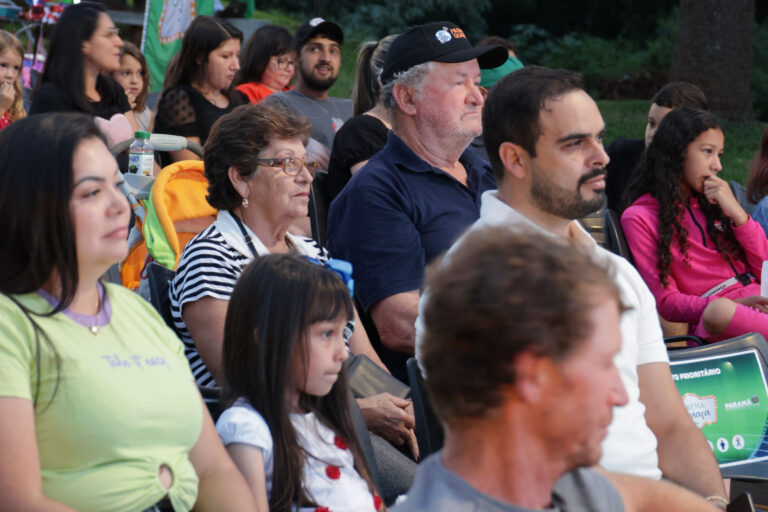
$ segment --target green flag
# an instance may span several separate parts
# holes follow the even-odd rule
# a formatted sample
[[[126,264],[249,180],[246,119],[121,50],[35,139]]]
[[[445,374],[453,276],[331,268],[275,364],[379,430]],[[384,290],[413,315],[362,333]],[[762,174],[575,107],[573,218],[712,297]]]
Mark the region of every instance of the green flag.
[[[213,0],[147,0],[146,5],[142,38],[142,50],[146,58],[150,72],[151,82],[150,87],[153,92],[161,90],[168,63],[171,58],[180,48],[183,35],[193,18],[198,15],[213,15]]]

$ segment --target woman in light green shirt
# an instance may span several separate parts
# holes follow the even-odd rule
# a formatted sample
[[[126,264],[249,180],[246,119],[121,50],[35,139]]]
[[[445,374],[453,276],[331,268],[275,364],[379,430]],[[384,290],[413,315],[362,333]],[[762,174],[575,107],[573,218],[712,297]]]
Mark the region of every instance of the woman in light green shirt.
[[[115,161],[90,117],[78,114],[51,114],[29,117],[8,127],[0,135],[0,241],[0,497],[0,510],[91,511],[197,510],[240,511],[255,508],[250,492],[219,441],[212,422],[194,384],[181,344],[148,303],[120,286],[101,283],[99,279],[109,266],[125,257],[129,207],[119,188],[122,178]]]

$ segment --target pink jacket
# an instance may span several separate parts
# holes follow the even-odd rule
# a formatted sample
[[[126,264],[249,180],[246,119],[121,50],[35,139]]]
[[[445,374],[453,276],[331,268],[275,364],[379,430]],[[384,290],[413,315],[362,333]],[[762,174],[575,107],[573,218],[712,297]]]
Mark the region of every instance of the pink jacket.
[[[691,202],[683,214],[682,225],[687,231],[688,262],[684,258],[675,240],[671,244],[672,259],[668,287],[662,287],[659,278],[656,253],[658,238],[658,201],[649,194],[643,194],[622,215],[621,222],[624,233],[638,269],[656,299],[658,310],[662,317],[672,322],[698,323],[706,306],[717,297],[737,298],[760,294],[760,275],[763,260],[768,259],[768,240],[760,225],[750,217],[746,223],[733,229],[736,238],[746,252],[746,261],[732,261],[737,273],[750,272],[757,280],[746,286],[738,283],[713,296],[705,298],[700,296],[719,284],[735,276],[733,269],[717,250],[706,232],[706,218],[696,202]]]

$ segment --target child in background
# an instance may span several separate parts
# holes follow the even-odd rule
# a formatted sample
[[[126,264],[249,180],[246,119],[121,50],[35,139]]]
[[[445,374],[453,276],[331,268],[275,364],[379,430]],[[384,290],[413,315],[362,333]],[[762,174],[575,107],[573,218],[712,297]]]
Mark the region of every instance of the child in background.
[[[747,185],[747,197],[751,202],[757,204],[752,214],[753,218],[760,224],[768,237],[768,125],[766,125],[758,152],[751,165]]]
[[[244,271],[233,291],[226,316],[223,352],[223,367],[226,378],[225,398],[232,406],[223,413],[217,423],[217,430],[231,456],[251,487],[260,511],[284,512],[293,511],[373,512],[382,509],[381,500],[375,495],[369,472],[350,417],[346,376],[341,370],[348,351],[342,336],[344,327],[353,314],[350,291],[337,275],[307,258],[289,255],[273,254],[256,258]]]
[[[125,41],[121,53],[120,68],[112,73],[112,77],[122,86],[133,110],[139,131],[151,131],[153,118],[153,113],[146,104],[149,84],[149,71],[145,58],[136,45]]]
[[[755,331],[768,337],[768,298],[760,297],[762,261],[768,259],[768,241],[762,229],[741,207],[727,182],[719,177],[724,141],[723,127],[711,113],[687,108],[673,109],[664,117],[646,151],[645,158],[628,190],[632,205],[623,212],[621,223],[638,270],[655,296],[659,314],[668,321],[690,323],[689,332],[711,343]]]
[[[0,130],[15,121],[27,116],[23,104],[23,95],[19,78],[22,69],[24,56],[21,44],[14,35],[4,30],[0,30]]]

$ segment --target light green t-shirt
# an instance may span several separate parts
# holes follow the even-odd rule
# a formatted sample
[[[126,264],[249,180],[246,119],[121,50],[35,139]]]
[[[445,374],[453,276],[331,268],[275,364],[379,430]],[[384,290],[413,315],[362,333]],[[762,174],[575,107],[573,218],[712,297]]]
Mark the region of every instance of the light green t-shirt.
[[[152,505],[168,492],[176,512],[189,511],[195,503],[199,481],[187,455],[201,432],[203,406],[183,352],[183,345],[149,304],[133,293],[116,285],[107,285],[106,289],[112,308],[111,320],[95,335],[62,313],[50,317],[32,316],[50,339],[61,359],[58,388],[55,392],[57,373],[52,351],[40,338],[40,384],[35,416],[35,430],[40,460],[44,494],[49,498],[66,504],[82,512],[140,511]],[[33,399],[37,385],[35,337],[32,325],[20,309],[7,297],[0,294],[0,395]],[[50,311],[51,307],[42,297],[34,293],[15,297],[34,312]],[[161,464],[169,466],[173,474],[173,485],[167,492],[156,477]]]

